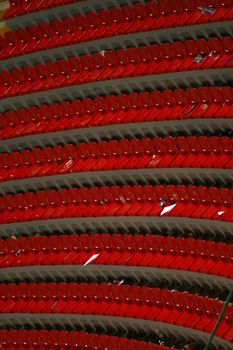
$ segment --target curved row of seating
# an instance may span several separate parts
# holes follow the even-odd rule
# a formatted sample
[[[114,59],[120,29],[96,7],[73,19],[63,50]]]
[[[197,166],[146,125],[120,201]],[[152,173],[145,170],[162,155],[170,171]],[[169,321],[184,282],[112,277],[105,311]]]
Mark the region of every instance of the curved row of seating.
[[[61,103],[53,103],[49,105],[44,104],[27,108],[22,107],[15,110],[9,110],[0,114],[0,137],[4,139],[39,133],[86,127],[125,123],[169,120],[178,119],[207,118],[226,118],[233,117],[233,89],[227,85],[223,87],[206,87],[170,90],[137,93],[133,92],[128,94],[110,95],[103,97],[99,96],[94,99],[88,98],[81,100],[65,101]]]
[[[0,153],[0,181],[57,174],[62,174],[74,172],[105,170],[128,169],[179,167],[218,168],[233,169],[233,139],[226,137],[207,137],[203,136],[197,137],[191,136],[189,137],[179,137],[175,138],[171,137],[161,138],[146,138],[140,139],[134,138],[130,140],[125,139],[99,142],[79,143],[75,145],[67,144],[64,146],[58,146],[42,148],[34,148],[30,150],[15,151],[10,153]]]
[[[1,347],[7,349],[26,349],[30,350],[35,349],[46,350],[65,349],[76,350],[74,349],[99,350],[142,350],[146,349],[151,350],[175,350],[173,348],[137,340],[99,334],[74,331],[56,330],[18,330],[12,329],[8,330],[4,329],[0,329]]]
[[[123,216],[168,216],[218,220],[232,222],[233,214],[233,189],[199,186],[170,185],[166,186],[158,185],[155,186],[149,185],[142,186],[138,185],[131,186],[126,184],[125,186],[104,186],[87,188],[87,187],[53,190],[19,193],[14,195],[8,194],[0,197],[0,213],[1,211],[0,223],[4,223],[51,219],[55,218],[84,217]]]
[[[208,40],[204,39],[180,41],[158,45],[156,44],[148,46],[132,47],[125,49],[122,48],[114,51],[110,50],[103,53],[85,54],[79,56],[73,56],[67,59],[62,58],[44,63],[38,63],[34,65],[21,68],[14,68],[10,70],[4,70],[0,72],[0,97],[2,98],[26,94],[39,91],[52,89],[90,82],[108,80],[126,77],[133,77],[145,75],[212,68],[220,68],[233,67],[233,38],[226,36],[222,38],[213,37]]]
[[[136,18],[139,22],[143,19],[148,22],[150,17],[155,22],[159,20],[162,26],[165,22],[169,21],[169,24],[173,26],[197,23],[202,23],[215,21],[228,20],[232,18],[232,0],[212,0],[211,3],[207,0],[196,0],[195,2],[191,0],[187,1],[183,0],[176,1],[176,4],[166,0],[160,0],[158,3],[153,1],[147,1],[145,5],[140,2],[130,5],[125,5],[125,18],[122,13],[119,20],[118,18],[119,13],[116,6],[109,9],[108,16],[111,14],[111,20],[118,23],[118,21],[123,18],[126,21]],[[74,0],[39,0],[32,0],[29,2],[26,0],[10,0],[10,7],[4,15],[5,19],[16,16],[57,6],[65,5],[74,2]],[[114,16],[115,12],[118,16]]]
[[[126,317],[164,322],[182,326],[206,332],[211,332],[219,314],[223,306],[222,302],[209,298],[190,294],[186,292],[181,292],[155,288],[123,285],[111,285],[104,283],[99,284],[95,283],[85,284],[87,283],[64,283],[21,283],[17,284],[13,283],[5,284],[0,284],[0,313],[53,313],[100,315]],[[216,332],[216,335],[226,340],[233,342],[233,306],[228,306],[224,316]]]
[[[233,244],[217,243],[211,241],[197,240],[189,238],[166,236],[154,235],[148,234],[145,236],[139,234],[135,235],[127,234],[94,234],[64,235],[44,235],[3,239],[0,240],[0,267],[28,266],[33,265],[83,265],[90,261],[90,264],[124,266],[153,267],[182,270],[196,272],[205,273],[229,278],[233,278]]]
[[[189,2],[179,1],[173,2],[166,0],[160,0],[159,2],[149,1],[145,3],[139,2],[133,5],[127,4],[121,7],[115,6],[109,9],[103,9],[97,12],[90,11],[83,15],[68,16],[61,19],[56,18],[48,22],[42,22],[37,25],[30,25],[25,28],[20,28],[15,31],[9,31],[5,33],[5,38],[0,36],[0,58],[4,59],[46,49],[68,45],[101,38],[119,35],[173,27],[233,19],[233,12],[230,8],[230,3],[222,5],[222,1],[216,1],[217,9],[213,6],[201,6],[201,3],[206,2],[202,0],[197,3],[195,7]]]

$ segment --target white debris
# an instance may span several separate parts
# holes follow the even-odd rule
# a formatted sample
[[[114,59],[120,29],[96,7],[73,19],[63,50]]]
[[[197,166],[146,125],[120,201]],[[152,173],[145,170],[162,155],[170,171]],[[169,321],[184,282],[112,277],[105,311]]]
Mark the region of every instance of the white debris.
[[[125,281],[123,278],[121,281],[119,281],[118,285],[122,285]]]
[[[22,250],[18,250],[15,254],[15,256],[19,256],[21,251]]]
[[[203,57],[201,54],[199,55],[194,58],[194,62],[197,63],[201,62],[203,58]]]
[[[89,264],[99,256],[101,254],[93,254],[85,263],[83,266],[87,266]]]
[[[66,169],[71,167],[73,163],[73,161],[71,158],[69,161],[65,163],[64,168],[66,168]]]
[[[119,199],[122,203],[125,203],[126,201],[124,197],[122,196],[120,196]]]
[[[199,9],[202,13],[203,14],[205,13],[211,15],[215,13],[216,11],[217,10],[213,7],[210,6],[206,7],[198,7],[198,11]]]
[[[161,211],[160,216],[162,216],[167,213],[171,211],[177,204],[176,203],[171,205],[170,205],[163,208],[162,213]]]

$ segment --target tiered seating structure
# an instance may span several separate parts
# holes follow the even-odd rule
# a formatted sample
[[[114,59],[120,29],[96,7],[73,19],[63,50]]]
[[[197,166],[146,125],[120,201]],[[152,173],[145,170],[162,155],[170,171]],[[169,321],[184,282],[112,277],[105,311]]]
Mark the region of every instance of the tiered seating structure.
[[[211,340],[211,349],[231,350],[233,346],[233,300],[229,297],[233,291],[233,170],[233,89],[233,34],[233,0],[206,0],[92,1],[56,0],[42,1],[11,0],[0,2],[0,137],[0,346],[7,349],[105,349],[202,350]]]

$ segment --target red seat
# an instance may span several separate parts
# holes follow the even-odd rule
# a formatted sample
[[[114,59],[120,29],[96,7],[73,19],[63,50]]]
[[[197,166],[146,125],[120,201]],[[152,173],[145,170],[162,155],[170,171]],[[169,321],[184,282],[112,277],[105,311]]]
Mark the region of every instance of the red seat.
[[[80,203],[80,196],[77,196],[77,190],[75,189],[72,191],[68,189],[62,189],[60,190],[58,195],[61,200],[62,198],[62,205],[59,206],[60,216],[63,217],[67,217],[67,213],[69,210],[69,214],[71,218],[76,213],[77,209],[77,207]]]
[[[99,209],[99,215],[103,215],[101,214],[104,213],[104,215],[115,216],[118,211],[119,210],[123,210],[121,211],[125,212],[125,205],[121,206],[121,200],[120,198],[122,194],[121,188],[118,186],[113,186],[113,191],[109,191],[109,189],[107,186],[103,186],[103,190],[101,189],[100,189],[102,196],[103,200],[104,200],[111,204],[105,208],[105,202]]]
[[[198,63],[198,69],[202,69],[209,68],[213,65],[213,60],[212,53],[209,47],[208,42],[206,39],[199,39],[196,43],[199,52],[200,58],[200,62],[195,62]]]
[[[233,161],[231,153],[232,153],[232,145],[229,141],[227,137],[223,137],[222,139],[221,137],[221,144],[223,153],[222,157],[222,161],[224,165],[223,167],[226,168],[231,168],[233,164]],[[226,160],[226,164],[225,162]]]
[[[39,172],[40,173],[42,167],[45,163],[46,161],[45,154],[41,148],[33,148],[31,152],[31,158],[32,156],[34,166],[32,168],[32,176],[36,176]]]
[[[204,117],[208,117],[217,116],[220,108],[223,103],[223,97],[216,88],[211,89],[204,87],[199,92],[203,94],[203,102],[204,102],[203,106],[205,110],[204,114],[203,115]]]
[[[11,70],[12,82],[11,88],[10,95],[17,95],[22,93],[23,94],[27,93],[30,86],[25,79],[22,69],[18,68],[15,68]]]
[[[78,208],[82,214],[82,216],[94,216],[95,207],[93,198],[92,193],[92,192],[87,189],[89,188],[81,188],[77,191],[77,195],[78,193],[80,197],[80,209]]]
[[[9,71],[8,71],[5,70],[0,72],[0,90],[1,96],[5,97],[6,96],[9,94],[11,94],[12,84],[12,77]]]
[[[151,56],[152,58],[152,65],[153,67],[151,73],[153,74],[157,73],[158,74],[165,71],[165,70],[163,67],[163,65],[161,47],[160,45],[154,44],[149,47]]]
[[[9,178],[13,177],[11,173],[11,169],[14,169],[14,164],[12,156],[9,155],[11,154],[5,153],[1,153],[0,156],[1,172],[1,180],[2,182],[4,178]]]
[[[65,16],[67,17],[63,17],[62,22],[63,20],[63,23],[67,38],[68,42],[68,44],[71,44],[78,41],[77,37],[76,24],[74,18],[70,16]]]
[[[13,56],[11,55],[17,56],[21,54],[23,50],[23,45],[19,43],[19,38],[17,34],[17,32],[9,31],[7,31],[4,36],[5,42],[6,40],[6,45],[4,45],[4,52],[6,49],[5,55],[10,55],[6,57],[8,57]]]
[[[112,195],[108,190],[108,188],[107,186],[103,186],[98,189],[100,190],[102,197],[102,201],[101,206],[102,212],[106,215],[112,215],[116,209],[112,207],[112,202],[113,204],[114,199]]]
[[[109,32],[111,33],[108,32],[108,27],[106,24],[106,16],[104,16],[104,21],[103,20],[99,14],[99,12],[96,13],[92,11],[88,12],[87,11],[86,17],[88,21],[89,26],[92,28],[93,33],[91,38],[94,39],[102,38],[107,36],[111,36],[113,33]],[[107,20],[111,19],[111,17]],[[102,15],[103,17],[103,12]]]
[[[65,163],[65,165],[63,169],[63,172],[69,172],[75,171],[76,168],[75,167],[78,157],[78,147],[71,144],[67,144],[65,145],[64,145]]]
[[[40,49],[42,50],[46,48],[55,47],[57,46],[57,42],[59,38],[56,37],[60,34],[62,33],[57,34],[55,29],[53,26],[46,22],[43,22],[39,24],[38,29],[40,37]]]
[[[98,78],[99,72],[95,67],[95,63],[93,60],[91,55],[87,54],[84,54],[80,56],[80,60],[82,67],[82,69],[79,76],[77,77],[77,81],[78,83],[90,81],[94,81]]]
[[[222,116],[226,116],[226,117],[230,115],[233,111],[232,104],[232,99],[233,101],[232,95],[230,89],[226,86],[221,89],[222,95],[223,95],[224,103],[218,111],[217,116],[222,117]]]
[[[166,43],[164,43],[164,44],[160,46],[160,51],[162,55],[163,58],[161,64],[162,62],[162,68],[160,65],[159,69],[159,73],[172,72],[177,71],[179,64],[179,62],[177,65],[175,61],[174,63],[175,53],[175,49],[174,51],[175,46],[174,44]],[[156,73],[157,73],[157,71],[153,72]]]
[[[22,47],[22,52],[26,54],[33,51],[35,46],[35,43],[33,38],[30,34],[29,31],[24,28],[18,28],[17,31],[18,38],[18,42],[21,43]]]
[[[101,156],[101,157],[98,161],[98,165],[99,169],[107,170],[108,169],[112,169],[112,165],[113,155],[110,148],[110,143],[106,142],[108,141],[103,141],[98,144],[98,146],[99,152]]]
[[[74,170],[76,169],[82,171],[85,166],[86,163],[88,159],[88,152],[86,146],[85,148],[85,143],[82,143],[82,142],[78,144],[77,149],[77,160],[75,165]]]
[[[172,107],[174,100],[169,90],[165,90],[167,91],[163,91],[162,93],[158,91],[153,91],[151,94],[153,101],[153,108],[155,108],[154,112],[156,113],[158,119],[161,120],[169,119],[173,112]]]
[[[120,116],[121,116],[119,111],[120,107],[117,97],[118,96],[112,95],[107,95],[106,97],[107,115],[107,124],[113,124],[118,122],[121,121]]]
[[[223,53],[217,62],[216,68],[217,67],[232,67],[233,63],[233,48],[232,50],[233,44],[233,40],[231,37],[227,36],[226,36],[222,38],[222,40],[219,39],[219,46],[221,46],[223,51]]]
[[[79,42],[92,39],[93,31],[91,27],[88,22],[86,17],[82,15],[74,15],[75,25],[76,26],[75,41]]]
[[[78,82],[80,82],[81,84],[82,80],[80,78],[80,74],[83,68],[82,65],[81,60],[77,57],[72,56],[72,57],[69,58],[69,63],[68,65],[67,61],[63,63],[66,64],[71,68],[66,68],[69,69],[70,69],[70,74],[71,75],[67,76],[67,85],[75,84]]]
[[[146,74],[144,64],[141,64],[140,59],[139,52],[138,54],[138,49],[134,47],[128,47],[126,51],[128,64],[124,71],[124,75],[122,76],[135,76],[142,75]]]
[[[48,61],[47,63],[46,61],[47,78],[46,76],[46,87],[47,89],[52,88],[57,88],[65,83],[66,83],[66,78],[62,79],[60,78],[63,78],[60,73],[57,66],[56,62],[52,61]]]
[[[189,70],[190,68],[195,69],[201,69],[201,65],[203,60],[203,57],[200,55],[199,50],[194,40],[186,40],[185,42],[184,40],[185,57],[181,64],[180,63],[179,70],[182,71]]]
[[[36,45],[37,45],[34,38],[33,37],[30,33],[26,28],[18,28],[17,31],[18,39],[18,43],[21,43],[22,47],[20,54],[23,52],[25,54],[32,52],[36,49]]]
[[[119,94],[121,95],[113,96],[112,97],[112,101],[115,108],[114,113],[115,111],[115,114],[111,121],[112,124],[118,123],[119,120],[125,120],[126,118],[127,122],[129,122],[128,118],[128,114],[130,110],[130,103],[127,95],[125,94]],[[113,105],[110,105],[110,109],[111,107]]]
[[[223,205],[219,213],[218,214],[221,218],[222,219],[228,221],[232,221],[233,209],[232,205],[233,201],[233,192],[231,188],[229,189],[225,188],[221,188],[220,194],[222,198],[223,202]],[[221,215],[221,210],[225,213],[223,213]]]
[[[147,92],[143,92],[139,94],[142,102],[143,110],[143,111],[145,115],[141,121],[149,121],[154,120],[154,119],[156,115],[156,120],[159,119],[159,114],[161,111],[161,99],[160,102],[158,104],[154,101],[157,101],[156,96],[157,96],[157,92],[155,92],[155,94]]]
[[[66,32],[66,29],[63,21],[59,19],[55,18],[48,24],[47,22],[48,30],[50,31],[49,36],[50,40],[49,41],[45,46],[45,48],[53,47],[62,46],[70,44],[69,39],[69,32]]]
[[[110,7],[110,9],[109,10],[112,21],[112,30],[116,36],[116,34],[120,35],[124,33],[126,33],[128,26],[129,28],[129,24],[127,21],[123,12],[119,7],[115,6],[114,7]]]
[[[96,105],[92,99],[90,98],[84,98],[82,101],[82,102],[84,113],[83,117],[84,121],[82,123],[83,125],[85,121],[85,125],[89,125],[89,123],[91,124],[93,119],[95,118],[96,112]]]
[[[44,38],[42,39],[43,34],[41,26],[33,25],[29,25],[27,28],[27,30],[32,39],[30,43],[32,44],[33,51],[38,51],[43,49],[45,44],[49,39],[49,37],[46,41],[46,35],[44,32]]]
[[[38,206],[37,200],[37,196],[32,192],[27,192],[23,195],[25,196],[25,200],[27,204],[27,212],[28,220],[31,220],[34,216],[37,209],[37,204]]]
[[[30,169],[32,170],[34,166],[34,160],[30,151],[29,150],[25,150],[25,151],[20,153],[20,157],[22,166],[21,166],[19,170],[20,172],[20,176],[23,178],[28,176],[29,170]]]
[[[1,213],[0,222],[3,223],[6,219],[8,216],[8,220],[12,220],[14,223],[15,219],[15,215],[16,207],[13,195],[8,194],[1,198],[0,206],[1,208]]]
[[[52,149],[52,156],[51,156],[55,163],[56,171],[58,174],[62,173],[67,172],[66,167],[66,154],[63,146],[58,146],[60,145],[56,146]],[[49,152],[49,149],[48,150]]]
[[[123,139],[118,141],[119,153],[120,156],[118,164],[120,165],[120,168],[124,169],[137,168],[139,163],[143,162],[143,155],[144,151],[141,142],[138,140],[136,140],[140,142],[136,143],[132,143],[131,141]],[[118,167],[117,163],[114,169],[115,169],[119,168]]]

